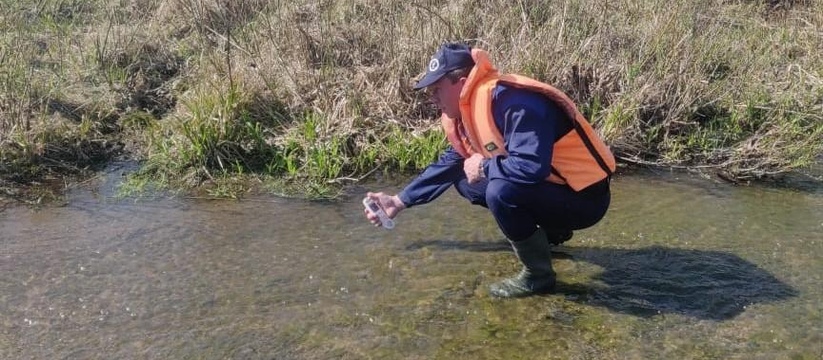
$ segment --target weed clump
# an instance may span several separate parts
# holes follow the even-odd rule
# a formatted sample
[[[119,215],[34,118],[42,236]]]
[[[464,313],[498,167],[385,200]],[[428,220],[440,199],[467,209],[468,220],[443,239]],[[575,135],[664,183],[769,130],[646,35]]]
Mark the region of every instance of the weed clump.
[[[357,181],[378,171],[413,172],[433,160],[446,144],[436,125],[437,110],[410,87],[434,50],[444,41],[463,40],[488,50],[501,71],[520,73],[550,83],[569,94],[610,144],[621,163],[705,170],[736,182],[773,178],[814,165],[823,150],[823,84],[816,70],[822,68],[823,3],[811,1],[683,1],[663,4],[644,0],[560,3],[528,1],[518,3],[457,1],[446,4],[350,0],[307,2],[192,0],[138,0],[127,5],[106,0],[27,1],[0,9],[4,31],[0,38],[0,147],[3,179],[36,179],[48,162],[61,164],[50,169],[88,168],[123,154],[141,161],[142,169],[134,177],[134,183],[154,182],[184,188],[200,187],[250,177],[293,185],[312,194],[329,194],[335,186]]]

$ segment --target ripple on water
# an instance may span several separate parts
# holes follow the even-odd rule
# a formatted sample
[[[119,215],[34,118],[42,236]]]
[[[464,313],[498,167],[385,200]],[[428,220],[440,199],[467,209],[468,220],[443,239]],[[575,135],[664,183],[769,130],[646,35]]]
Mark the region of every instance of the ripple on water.
[[[823,349],[821,306],[823,199],[815,193],[780,189],[738,188],[720,184],[649,177],[616,178],[613,188],[613,208],[598,226],[577,232],[571,241],[555,250],[554,263],[560,281],[557,294],[509,301],[488,298],[487,285],[520,269],[488,211],[467,204],[451,191],[432,205],[409,209],[391,232],[373,228],[364,221],[359,196],[339,202],[310,202],[272,198],[226,201],[163,200],[139,202],[83,197],[65,207],[35,211],[12,209],[1,214],[0,324],[10,331],[0,333],[0,358],[92,358],[104,353],[114,358],[238,358],[546,358],[660,359],[677,358],[815,358]]]

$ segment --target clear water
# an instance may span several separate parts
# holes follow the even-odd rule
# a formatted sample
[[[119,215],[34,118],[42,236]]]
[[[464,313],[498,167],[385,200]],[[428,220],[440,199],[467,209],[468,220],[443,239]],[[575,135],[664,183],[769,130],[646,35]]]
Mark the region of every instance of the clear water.
[[[733,186],[685,177],[657,175],[620,177],[614,181],[612,210],[599,225],[576,233],[573,240],[556,249],[554,264],[560,282],[557,294],[514,300],[489,299],[486,286],[520,268],[488,212],[464,202],[452,190],[432,204],[404,211],[391,232],[367,224],[359,201],[366,188],[353,190],[353,196],[340,202],[312,202],[266,197],[235,201],[212,201],[192,199],[116,200],[111,195],[112,178],[95,188],[73,191],[66,206],[41,209],[10,208],[0,214],[0,359],[612,359],[823,359],[823,189],[812,186],[799,190]],[[375,185],[367,189],[397,191],[395,185]]]

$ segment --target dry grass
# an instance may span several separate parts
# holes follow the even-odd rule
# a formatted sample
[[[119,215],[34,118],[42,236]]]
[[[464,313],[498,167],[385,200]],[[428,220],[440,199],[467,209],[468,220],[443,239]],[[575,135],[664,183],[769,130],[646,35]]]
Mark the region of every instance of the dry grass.
[[[445,40],[463,40],[487,49],[503,71],[521,73],[549,82],[569,93],[605,135],[623,162],[714,169],[733,179],[753,179],[782,174],[809,165],[821,151],[823,135],[823,1],[729,1],[713,0],[666,2],[649,0],[591,1],[410,1],[342,0],[337,1],[117,0],[30,0],[1,6],[0,75],[0,150],[5,163],[25,164],[30,168],[49,168],[50,160],[80,168],[88,166],[81,155],[50,158],[46,133],[63,134],[59,144],[124,143],[135,157],[157,161],[149,167],[167,179],[195,174],[248,172],[297,178],[317,149],[304,138],[306,121],[314,121],[314,141],[333,144],[325,155],[341,157],[341,172],[318,172],[331,177],[359,177],[376,167],[391,168],[418,161],[412,153],[406,159],[357,158],[361,152],[389,152],[396,132],[425,136],[435,125],[436,111],[408,87],[436,47]],[[193,143],[209,143],[182,133],[192,120],[213,127],[205,136],[229,129],[259,129],[235,134],[258,147],[230,145],[239,163],[268,164],[251,167],[223,166],[219,158],[192,160]],[[190,105],[217,102],[233,110],[197,118]],[[115,146],[93,148],[99,159],[109,159]],[[292,165],[246,158],[273,155]],[[6,179],[19,168],[4,165],[1,172]],[[426,146],[442,147],[442,142],[425,141]],[[231,122],[245,122],[254,126],[233,126]],[[229,88],[239,96],[226,99]]]

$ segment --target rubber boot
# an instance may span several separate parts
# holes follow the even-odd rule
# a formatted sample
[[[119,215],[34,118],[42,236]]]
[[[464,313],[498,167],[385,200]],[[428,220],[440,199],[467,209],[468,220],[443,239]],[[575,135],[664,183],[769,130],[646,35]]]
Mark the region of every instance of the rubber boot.
[[[552,268],[551,262],[550,245],[543,230],[539,229],[526,240],[511,242],[516,255],[524,266],[518,275],[490,285],[490,295],[501,298],[508,298],[521,297],[551,292],[554,288],[556,280],[555,273]]]

